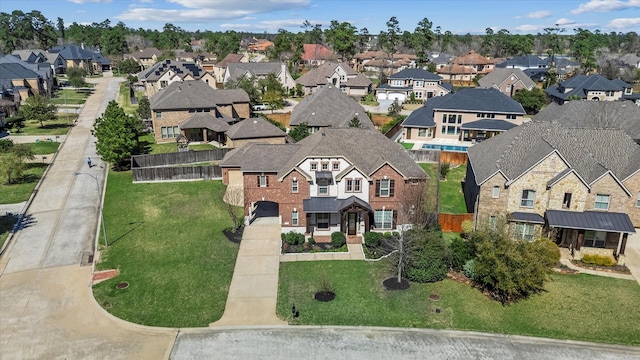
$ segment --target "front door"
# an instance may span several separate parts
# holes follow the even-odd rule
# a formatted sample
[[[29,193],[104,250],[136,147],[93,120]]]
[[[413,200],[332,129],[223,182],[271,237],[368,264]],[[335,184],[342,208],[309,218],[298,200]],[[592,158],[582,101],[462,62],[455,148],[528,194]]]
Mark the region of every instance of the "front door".
[[[348,235],[356,235],[356,231],[357,215],[356,213],[348,213]]]

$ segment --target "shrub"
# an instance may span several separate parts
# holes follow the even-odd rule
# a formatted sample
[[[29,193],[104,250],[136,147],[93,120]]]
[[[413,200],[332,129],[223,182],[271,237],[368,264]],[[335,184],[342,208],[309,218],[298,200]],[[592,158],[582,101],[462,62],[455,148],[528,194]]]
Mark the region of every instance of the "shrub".
[[[331,241],[332,245],[334,248],[338,248],[342,246],[346,243],[346,239],[344,234],[341,232],[333,232],[331,235]]]
[[[287,233],[283,233],[281,236],[282,238],[287,244],[292,245],[296,245],[303,244],[305,239],[303,234],[297,233],[292,231]]]
[[[441,179],[446,179],[446,177],[450,169],[450,164],[448,163],[442,163],[440,166],[440,173]]]
[[[473,243],[456,237],[451,242],[448,247],[448,266],[452,269],[457,271],[461,271],[467,262],[472,259],[475,255],[475,247]]]
[[[308,242],[311,246],[315,245],[316,242],[314,238],[312,237],[311,237],[307,240]]]
[[[446,247],[440,232],[436,231],[430,231],[419,230],[407,232],[405,235],[409,247],[409,257],[407,263],[405,274],[409,280],[421,283],[442,281],[446,276],[447,268],[444,256]]]
[[[384,232],[383,235],[384,238],[390,238],[392,237],[392,233],[390,232]]]
[[[475,259],[469,259],[464,265],[462,271],[464,275],[468,278],[474,282],[476,277],[476,273],[475,269],[476,263]]]
[[[377,232],[366,232],[364,236],[365,244],[369,247],[378,247],[381,241],[382,235],[381,233]]]
[[[586,264],[594,265],[599,266],[603,266],[608,267],[616,265],[616,263],[614,259],[610,256],[595,254],[584,254],[581,261]]]
[[[464,236],[466,237],[469,233],[473,231],[473,221],[469,220],[463,220],[461,224],[462,231]]]

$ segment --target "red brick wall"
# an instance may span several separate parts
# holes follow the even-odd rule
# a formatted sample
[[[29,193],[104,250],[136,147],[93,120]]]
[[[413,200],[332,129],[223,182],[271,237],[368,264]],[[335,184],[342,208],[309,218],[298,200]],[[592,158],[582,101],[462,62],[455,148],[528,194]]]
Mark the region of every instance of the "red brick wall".
[[[401,209],[400,205],[403,199],[405,188],[409,186],[417,186],[406,183],[405,182],[402,176],[391,167],[387,165],[385,165],[372,175],[372,181],[369,192],[369,203],[374,210],[381,210],[383,205],[387,211],[391,209],[396,211]],[[375,189],[376,180],[384,179],[384,175],[388,177],[386,178],[395,180],[394,189],[394,197],[376,197]],[[402,221],[400,213],[398,216],[398,222]]]

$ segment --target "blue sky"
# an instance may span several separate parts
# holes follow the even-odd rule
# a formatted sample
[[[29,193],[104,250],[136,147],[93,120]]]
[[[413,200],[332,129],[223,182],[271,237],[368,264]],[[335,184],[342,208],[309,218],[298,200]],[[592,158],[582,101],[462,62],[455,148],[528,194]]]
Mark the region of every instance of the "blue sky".
[[[392,15],[397,17],[401,30],[413,31],[422,18],[427,17],[433,24],[433,28],[440,26],[443,32],[448,30],[455,34],[482,34],[488,26],[497,31],[504,28],[515,34],[537,33],[556,24],[565,28],[570,35],[578,27],[605,32],[640,32],[640,0],[448,0],[234,0],[1,0],[0,7],[1,12],[40,10],[48,19],[55,21],[60,16],[68,26],[73,22],[84,23],[101,22],[108,18],[114,24],[120,20],[131,28],[160,29],[168,22],[187,30],[276,32],[280,27],[294,32],[302,31],[300,26],[304,20],[327,27],[331,20],[348,21],[359,29],[366,27],[370,33],[377,33],[386,28],[385,23]]]

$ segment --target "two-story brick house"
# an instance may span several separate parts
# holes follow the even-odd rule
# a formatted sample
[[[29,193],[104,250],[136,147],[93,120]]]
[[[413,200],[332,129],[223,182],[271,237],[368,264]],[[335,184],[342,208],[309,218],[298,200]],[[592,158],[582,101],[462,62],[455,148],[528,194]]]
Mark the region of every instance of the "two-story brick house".
[[[499,136],[472,147],[468,150],[469,160],[464,188],[468,211],[475,212],[475,226],[493,226],[500,221],[507,221],[515,236],[519,238],[530,239],[541,232],[550,236],[561,246],[572,248],[579,259],[584,253],[596,253],[612,255],[623,258],[628,235],[640,226],[640,146],[621,130],[609,129],[568,128],[553,122],[530,122],[506,132]]]
[[[224,183],[243,190],[245,214],[248,221],[264,213],[263,208],[272,208],[271,216],[277,216],[284,231],[294,231],[315,236],[326,236],[339,230],[349,235],[360,235],[373,229],[389,231],[404,223],[403,208],[407,201],[404,196],[408,188],[424,187],[428,176],[407,154],[402,148],[375,130],[356,128],[325,128],[295,144],[276,145],[252,143],[230,151],[221,162]]]
[[[435,97],[428,100],[424,106],[412,112],[402,123],[402,141],[421,141],[428,142],[437,139],[449,140],[453,142],[464,141],[482,140],[489,138],[523,123],[525,112],[521,104],[502,93],[496,88],[470,88],[440,97]]]
[[[416,99],[427,99],[438,96],[443,96],[449,94],[452,90],[452,86],[447,83],[443,83],[441,77],[430,72],[419,68],[408,68],[389,76],[386,84],[382,84],[375,89],[376,97],[381,100],[393,100],[397,99],[400,102],[410,99],[412,92]]]
[[[249,96],[244,90],[236,89],[224,90],[214,89],[200,80],[191,80],[182,82],[174,82],[150,98],[150,104],[154,136],[157,143],[176,141],[177,135],[184,135],[191,141],[202,141],[206,142],[215,141],[222,145],[225,141],[225,133],[231,125],[239,121],[250,117]]]

